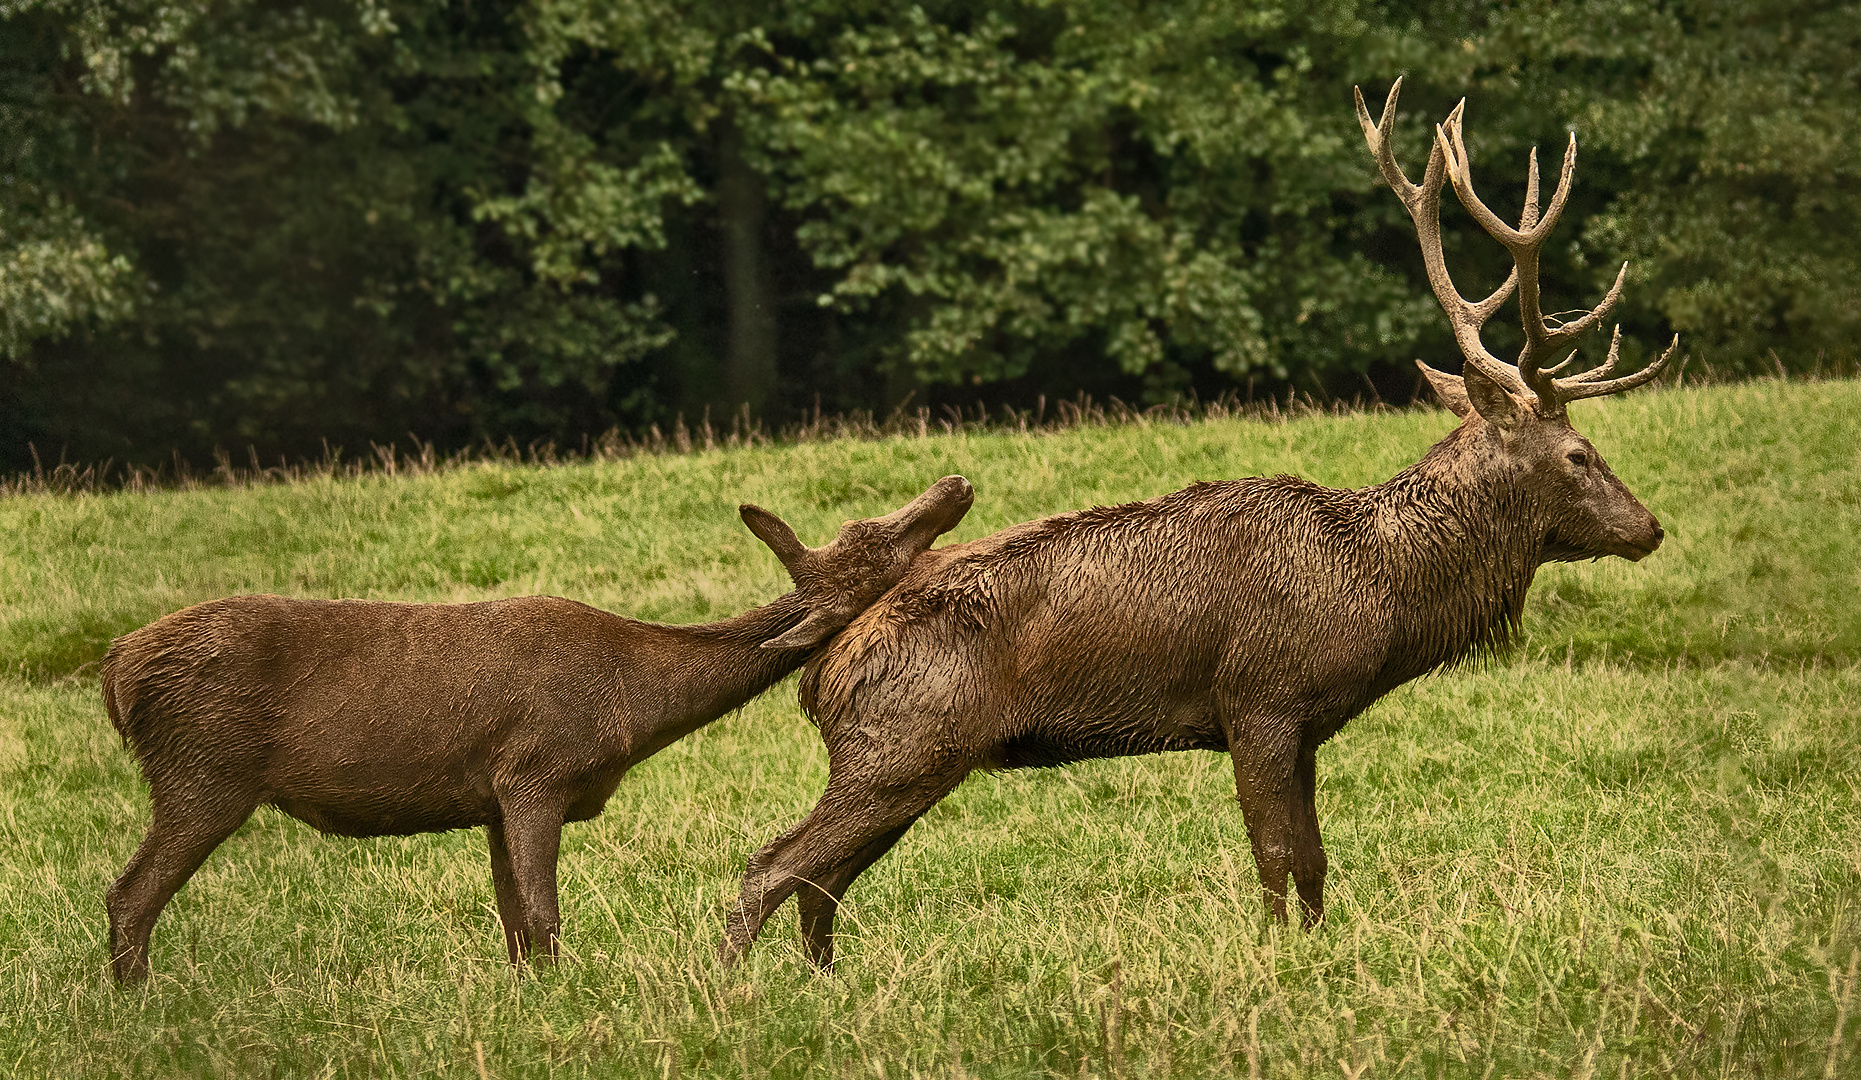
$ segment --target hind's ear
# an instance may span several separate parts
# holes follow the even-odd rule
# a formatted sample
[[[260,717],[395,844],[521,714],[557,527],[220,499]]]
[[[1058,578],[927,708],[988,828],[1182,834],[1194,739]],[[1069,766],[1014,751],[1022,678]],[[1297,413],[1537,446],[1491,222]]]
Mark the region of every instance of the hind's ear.
[[[1437,370],[1418,359],[1414,362],[1424,375],[1442,405],[1463,419],[1473,412],[1473,405],[1468,396],[1464,381],[1461,377]]]
[[[751,504],[742,504],[739,509],[740,515],[748,529],[771,550],[785,566],[792,569],[794,561],[806,553],[807,549],[798,539],[792,529],[781,519],[772,513]]]
[[[797,625],[779,636],[762,642],[760,647],[766,649],[789,649],[812,648],[830,637],[845,625],[845,620],[828,611],[818,609],[811,612]]]

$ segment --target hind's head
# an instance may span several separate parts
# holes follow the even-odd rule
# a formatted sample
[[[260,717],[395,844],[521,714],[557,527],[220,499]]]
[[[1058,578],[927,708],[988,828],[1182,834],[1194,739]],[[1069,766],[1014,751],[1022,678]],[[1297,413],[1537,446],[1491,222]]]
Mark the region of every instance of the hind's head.
[[[808,612],[799,624],[761,645],[773,649],[812,648],[849,623],[903,577],[913,560],[928,550],[937,537],[956,527],[973,503],[974,490],[963,476],[946,476],[904,507],[882,517],[845,522],[832,542],[816,549],[804,546],[785,522],[770,512],[746,503],[739,509],[746,526],[775,553],[787,569]]]

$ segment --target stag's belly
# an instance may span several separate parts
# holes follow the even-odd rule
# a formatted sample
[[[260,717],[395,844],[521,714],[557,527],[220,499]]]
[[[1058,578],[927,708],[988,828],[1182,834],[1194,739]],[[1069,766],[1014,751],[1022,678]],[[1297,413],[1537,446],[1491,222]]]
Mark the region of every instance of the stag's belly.
[[[1155,715],[1144,717],[1047,717],[1044,722],[1016,726],[1017,731],[997,743],[985,760],[985,767],[997,768],[1053,767],[1096,758],[1134,756],[1181,750],[1227,750],[1227,740],[1210,709],[1191,706],[1174,709],[1154,710]]]
[[[1016,689],[994,723],[998,735],[986,759],[989,765],[1008,768],[1052,766],[1088,759],[1187,750],[1227,751],[1231,740],[1322,742],[1381,694],[1368,689],[1376,660],[1361,650],[1340,648],[1305,627],[1281,625],[1278,636],[1240,635],[1213,621],[1145,640],[1124,637],[1116,650],[1060,632],[1047,640],[1022,639],[1011,664],[996,664],[997,679],[979,678],[978,683],[997,683],[1012,671]],[[993,713],[992,703],[979,699],[972,706]]]

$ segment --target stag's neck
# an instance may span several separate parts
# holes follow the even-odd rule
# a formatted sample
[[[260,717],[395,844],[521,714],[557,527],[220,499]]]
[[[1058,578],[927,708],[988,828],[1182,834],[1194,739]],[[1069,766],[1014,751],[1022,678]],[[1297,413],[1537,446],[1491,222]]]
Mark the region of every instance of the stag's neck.
[[[641,760],[686,734],[744,705],[802,665],[812,651],[805,649],[764,649],[761,644],[795,626],[810,610],[792,591],[762,607],[720,622],[687,626],[652,625],[656,658],[648,677],[659,685],[640,687],[644,695],[657,699],[647,730],[640,733],[632,759]]]
[[[1384,553],[1385,581],[1396,637],[1391,650],[1391,674],[1398,682],[1506,644],[1518,626],[1528,588],[1543,558],[1545,527],[1535,506],[1516,478],[1494,464],[1498,457],[1480,444],[1479,430],[1463,426],[1438,443],[1421,461],[1365,493]]]

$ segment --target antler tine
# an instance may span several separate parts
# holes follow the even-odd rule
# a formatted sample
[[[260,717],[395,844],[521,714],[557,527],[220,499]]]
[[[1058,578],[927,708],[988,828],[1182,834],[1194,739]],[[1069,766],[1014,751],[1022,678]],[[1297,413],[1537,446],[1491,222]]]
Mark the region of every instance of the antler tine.
[[[1535,147],[1531,153],[1525,211],[1519,229],[1509,226],[1482,202],[1473,189],[1468,155],[1465,148],[1462,115],[1464,100],[1444,124],[1437,126],[1438,142],[1446,155],[1449,177],[1461,202],[1486,231],[1510,250],[1536,249],[1555,226],[1567,201],[1574,172],[1576,149],[1575,133],[1571,131],[1561,169],[1559,183],[1541,219],[1537,213],[1538,182]]]
[[[1556,387],[1561,401],[1565,402],[1613,394],[1644,385],[1659,376],[1669,363],[1677,349],[1680,336],[1676,334],[1669,346],[1656,360],[1640,371],[1628,376],[1604,381],[1588,381],[1581,375],[1558,381]],[[1616,346],[1619,342],[1619,326],[1607,361],[1596,371],[1604,371],[1613,368],[1616,358]]]
[[[1565,359],[1552,367],[1542,369],[1542,374],[1548,377],[1555,376],[1567,368],[1576,360],[1577,353],[1574,349]]]
[[[1528,159],[1528,170],[1527,187],[1521,219],[1520,230],[1531,232],[1538,219],[1539,171],[1535,145],[1531,147]]]
[[[1562,381],[1560,385],[1575,383],[1593,383],[1602,381],[1613,371],[1619,360],[1619,352],[1621,337],[1621,329],[1618,323],[1613,330],[1610,345],[1603,363],[1594,368],[1581,372]]]
[[[1603,299],[1597,306],[1578,318],[1556,327],[1546,329],[1546,341],[1552,343],[1574,337],[1588,330],[1606,316],[1620,298],[1624,287],[1628,263],[1624,261],[1616,278]]]
[[[1396,103],[1403,79],[1399,76],[1392,84],[1379,120],[1372,123],[1360,89],[1354,86],[1353,93],[1357,115],[1367,142],[1385,180],[1399,196],[1413,215],[1417,199],[1422,197],[1430,179],[1435,179],[1437,191],[1440,179],[1432,176],[1434,165],[1432,157],[1425,173],[1423,184],[1418,186],[1409,182],[1404,171],[1395,160],[1390,137],[1393,130]]]
[[[1526,197],[1519,228],[1511,228],[1480,200],[1472,185],[1469,156],[1465,147],[1462,114],[1458,109],[1445,124],[1437,127],[1437,144],[1441,149],[1458,199],[1481,226],[1508,249],[1514,260],[1521,319],[1526,339],[1517,364],[1518,378],[1536,394],[1540,413],[1549,416],[1562,410],[1554,380],[1540,371],[1541,362],[1554,344],[1572,337],[1594,323],[1614,300],[1607,300],[1603,306],[1571,324],[1553,329],[1546,326],[1540,305],[1538,252],[1566,206],[1574,171],[1576,148],[1574,131],[1567,145],[1558,182],[1550,203],[1541,216],[1538,209],[1539,179],[1535,147],[1530,154]]]
[[[1530,391],[1515,369],[1487,352],[1479,336],[1482,325],[1511,296],[1519,281],[1516,270],[1491,294],[1477,303],[1469,302],[1457,290],[1446,267],[1440,234],[1439,209],[1441,192],[1448,175],[1447,157],[1439,144],[1432,147],[1421,185],[1412,184],[1395,160],[1391,137],[1401,81],[1399,77],[1392,86],[1380,118],[1373,124],[1359,88],[1352,88],[1359,121],[1370,149],[1386,182],[1400,197],[1413,222],[1432,289],[1448,318],[1463,356],[1496,383],[1517,395]],[[1450,115],[1449,122],[1454,124],[1464,109],[1464,99]]]

